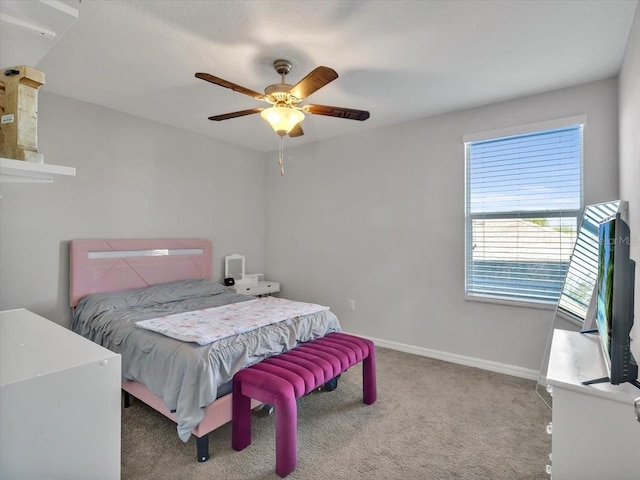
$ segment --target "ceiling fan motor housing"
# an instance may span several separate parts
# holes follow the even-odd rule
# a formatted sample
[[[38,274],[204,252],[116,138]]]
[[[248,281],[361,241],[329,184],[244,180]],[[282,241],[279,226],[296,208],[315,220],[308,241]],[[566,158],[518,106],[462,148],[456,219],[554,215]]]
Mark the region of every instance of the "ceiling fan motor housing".
[[[301,101],[301,100],[291,94],[290,91],[292,89],[292,85],[281,83],[270,85],[265,88],[265,95],[267,98],[267,100],[276,105],[283,105],[291,106],[295,105]]]
[[[278,59],[273,64],[277,73],[281,75],[281,83],[269,85],[265,89],[265,95],[270,103],[279,106],[287,106],[291,107],[299,103],[301,100],[291,94],[290,92],[293,86],[285,83],[285,76],[292,70],[292,64],[288,60]]]

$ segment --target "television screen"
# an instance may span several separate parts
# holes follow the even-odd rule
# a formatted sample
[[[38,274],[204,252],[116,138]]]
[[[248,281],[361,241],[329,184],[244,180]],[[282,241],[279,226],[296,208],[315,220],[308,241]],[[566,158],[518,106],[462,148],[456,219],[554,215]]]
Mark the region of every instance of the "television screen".
[[[601,223],[598,232],[599,245],[598,264],[598,273],[596,283],[596,323],[609,377],[584,383],[596,383],[600,381],[609,381],[613,384],[630,382],[640,388],[640,384],[637,380],[638,368],[630,349],[631,340],[629,335],[634,322],[634,303],[635,263],[629,256],[631,238],[629,226],[623,221],[618,213],[615,217]]]
[[[613,301],[613,277],[615,246],[615,220],[610,220],[601,224],[599,228],[599,250],[598,263],[596,321],[598,331],[600,338],[607,367],[610,368],[611,348],[611,339],[613,315],[612,309]]]

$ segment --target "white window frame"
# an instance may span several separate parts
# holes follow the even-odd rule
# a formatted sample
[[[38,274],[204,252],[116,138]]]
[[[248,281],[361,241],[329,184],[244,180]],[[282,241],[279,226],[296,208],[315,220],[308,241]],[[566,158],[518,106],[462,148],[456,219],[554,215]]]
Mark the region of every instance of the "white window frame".
[[[544,301],[536,301],[529,299],[522,299],[469,292],[469,248],[473,248],[472,235],[472,223],[474,219],[482,218],[486,219],[513,218],[549,218],[560,216],[557,212],[539,211],[517,211],[506,213],[492,213],[472,214],[470,210],[470,200],[468,180],[469,159],[467,157],[468,150],[467,145],[469,143],[518,135],[522,135],[578,125],[583,126],[583,149],[580,170],[581,179],[579,208],[572,210],[566,210],[562,211],[562,217],[576,217],[576,228],[579,227],[584,203],[584,128],[588,122],[585,114],[517,126],[468,134],[463,135],[465,171],[464,179],[465,211],[465,246],[464,255],[465,267],[464,284],[465,300],[548,309],[554,309],[558,302]]]

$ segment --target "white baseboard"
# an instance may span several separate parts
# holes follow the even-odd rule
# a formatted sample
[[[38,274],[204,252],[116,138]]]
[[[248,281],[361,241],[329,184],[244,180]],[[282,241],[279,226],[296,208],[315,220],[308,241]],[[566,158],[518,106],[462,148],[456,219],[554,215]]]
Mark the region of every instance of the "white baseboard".
[[[357,335],[372,341],[378,346],[412,354],[433,358],[449,362],[509,375],[537,381],[539,377],[539,371],[502,363],[460,355],[391,341],[381,339],[359,334]]]

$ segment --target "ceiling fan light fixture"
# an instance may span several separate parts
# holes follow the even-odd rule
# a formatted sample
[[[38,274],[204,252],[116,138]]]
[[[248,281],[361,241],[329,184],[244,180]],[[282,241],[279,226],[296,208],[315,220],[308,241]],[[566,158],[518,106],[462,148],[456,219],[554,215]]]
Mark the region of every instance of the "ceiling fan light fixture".
[[[299,123],[304,120],[305,117],[304,113],[300,110],[289,107],[283,107],[275,106],[261,111],[261,117],[269,123],[277,134],[281,136],[285,136]]]

